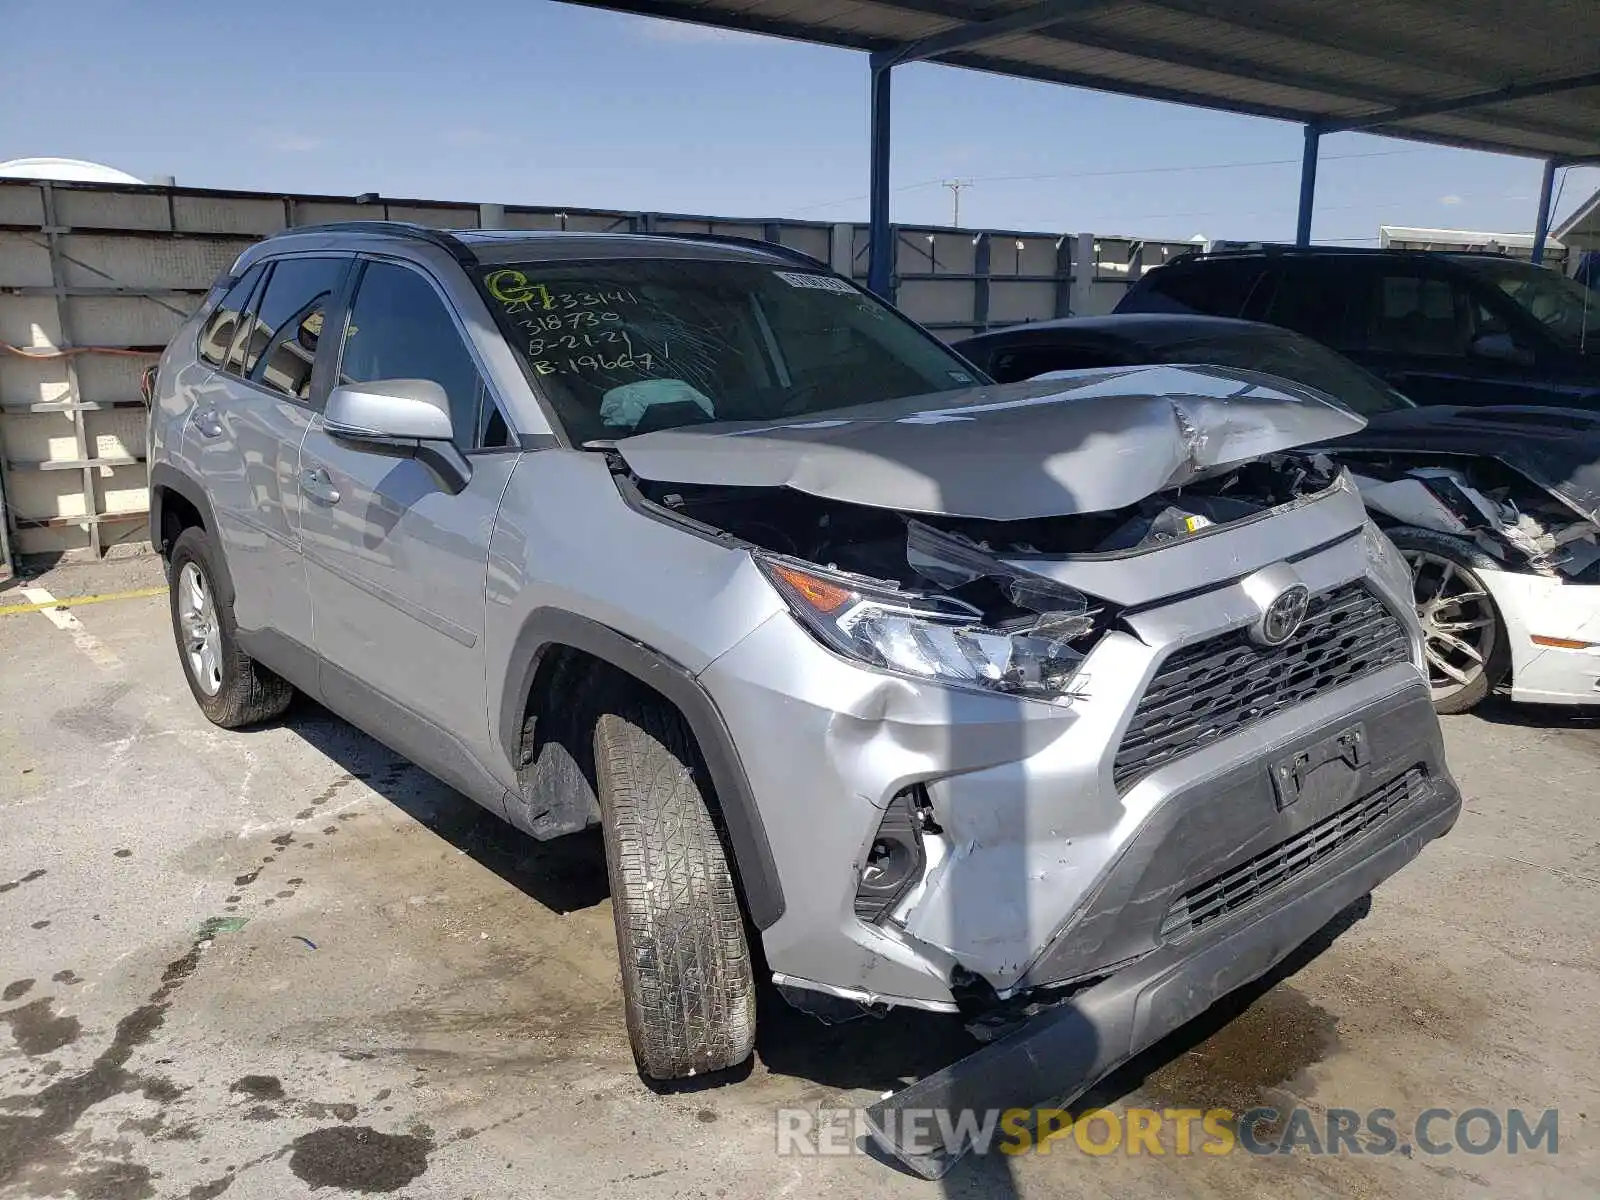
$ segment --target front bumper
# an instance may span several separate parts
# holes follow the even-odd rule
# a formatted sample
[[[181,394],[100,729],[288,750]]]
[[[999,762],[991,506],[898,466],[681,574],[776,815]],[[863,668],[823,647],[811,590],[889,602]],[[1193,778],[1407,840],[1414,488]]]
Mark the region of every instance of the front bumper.
[[[786,614],[777,615],[708,666],[699,678],[726,719],[758,803],[785,895],[785,913],[762,934],[766,956],[778,982],[860,1001],[955,1010],[951,981],[967,972],[999,995],[1072,983],[1160,951],[1177,937],[1166,915],[1195,884],[1302,834],[1352,799],[1417,767],[1454,797],[1426,687],[1413,662],[1394,662],[1199,745],[1118,788],[1115,759],[1130,718],[1167,655],[1249,621],[1260,609],[1239,584],[1158,607],[1131,619],[1136,634],[1107,634],[1084,662],[1083,697],[1061,706],[930,686],[864,669],[823,649]],[[939,831],[925,838],[929,862],[921,881],[880,921],[858,918],[853,901],[876,834],[895,795],[916,784],[927,791]],[[1354,728],[1363,729],[1367,754],[1336,788],[1281,806],[1268,771]],[[1296,561],[1298,576],[1317,594],[1362,577],[1389,609],[1409,621],[1410,600],[1370,574],[1363,542],[1352,538]],[[1396,825],[1388,819],[1337,851],[1340,862],[1388,844]]]
[[[1600,704],[1600,586],[1569,583],[1561,578],[1529,573],[1482,570],[1477,572],[1491,594],[1502,617],[1511,657],[1511,696],[1516,701],[1562,704]],[[1534,636],[1591,643],[1587,648],[1554,647],[1533,642]]]
[[[1261,977],[1346,908],[1413,859],[1427,842],[1450,831],[1461,806],[1455,787],[1446,778],[1434,778],[1422,794],[1364,854],[1333,858],[1307,873],[1290,895],[1218,923],[1206,937],[1167,946],[1038,1016],[1011,1035],[871,1106],[866,1114],[876,1142],[910,1169],[928,1178],[939,1178],[968,1147],[958,1122],[914,1122],[904,1117],[931,1110],[983,1112],[1032,1104],[1045,1099],[1064,1106],[1124,1062],[1194,1018],[1226,994]],[[952,1129],[949,1141],[939,1140],[932,1129]]]

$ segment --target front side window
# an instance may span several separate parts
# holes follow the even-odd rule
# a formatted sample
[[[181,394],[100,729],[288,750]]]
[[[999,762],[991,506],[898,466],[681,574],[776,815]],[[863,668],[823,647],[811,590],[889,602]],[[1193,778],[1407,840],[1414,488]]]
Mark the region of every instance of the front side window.
[[[1600,294],[1555,271],[1514,260],[1473,259],[1459,262],[1473,274],[1488,281],[1546,329],[1554,339],[1569,349],[1591,354],[1600,344]]]
[[[479,277],[503,332],[576,444],[710,421],[767,421],[815,414],[839,408],[972,386],[980,382],[966,364],[897,313],[836,276],[797,264],[793,268],[761,263],[640,259],[582,263],[526,263],[482,268]]]
[[[224,366],[238,330],[242,313],[247,306],[264,270],[260,264],[245,273],[225,294],[202,328],[198,345],[200,359],[219,369]]]
[[[326,313],[342,282],[349,260],[337,258],[293,258],[276,261],[250,324],[241,368],[248,378],[292,398],[306,400],[310,396],[313,368]]]
[[[367,265],[359,282],[346,331],[338,378],[344,383],[399,379],[427,379],[439,384],[448,396],[455,440],[462,449],[506,446],[508,427],[495,408],[474,361],[449,311],[430,283],[417,271],[391,263],[372,262]]]

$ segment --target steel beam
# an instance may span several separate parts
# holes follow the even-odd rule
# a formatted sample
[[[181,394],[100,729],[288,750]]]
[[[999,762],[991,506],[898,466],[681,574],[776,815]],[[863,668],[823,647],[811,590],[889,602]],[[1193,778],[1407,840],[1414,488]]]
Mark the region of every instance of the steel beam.
[[[1554,158],[1545,161],[1542,177],[1533,244],[1531,250],[1531,261],[1536,265],[1542,263],[1549,232],[1554,175],[1558,164]]]
[[[1380,38],[1358,24],[1351,24],[1318,10],[1315,14],[1297,7],[1290,13],[1282,5],[1253,3],[1248,0],[1144,0],[1154,7],[1208,20],[1239,30],[1262,34],[1347,55],[1354,53],[1364,58],[1417,71],[1455,75],[1465,79],[1494,79],[1496,64],[1484,56],[1441,52],[1437,47],[1406,38],[1402,32],[1390,30]]]
[[[1106,7],[1117,0],[1046,0],[989,20],[963,24],[873,55],[873,67],[881,68],[934,58],[954,51],[967,50],[1006,37],[1035,31],[1082,12]]]
[[[1306,246],[1310,245],[1321,132],[1320,126],[1308,124],[1304,128],[1304,144],[1296,236],[1296,245]]]
[[[1544,97],[1587,88],[1600,86],[1600,70],[1579,75],[1530,83],[1509,85],[1437,101],[1428,101],[1396,107],[1359,117],[1330,118],[1323,126],[1325,132],[1347,131],[1467,111],[1495,104]]]
[[[869,258],[868,288],[884,300],[892,300],[892,280],[894,256],[893,234],[890,223],[890,167],[892,94],[891,89],[892,66],[873,66],[871,70]]]

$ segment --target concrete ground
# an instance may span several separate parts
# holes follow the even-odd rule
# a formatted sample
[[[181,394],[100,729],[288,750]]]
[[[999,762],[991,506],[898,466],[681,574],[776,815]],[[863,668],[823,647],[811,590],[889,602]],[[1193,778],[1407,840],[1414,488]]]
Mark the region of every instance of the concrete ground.
[[[251,1199],[355,1193],[449,1200],[552,1196],[700,1197],[1569,1196],[1600,1194],[1597,937],[1600,933],[1600,837],[1594,822],[1600,723],[1574,714],[1508,710],[1446,721],[1451,758],[1469,801],[1459,827],[1271,983],[1232,1000],[1107,1081],[1096,1097],[1118,1113],[1136,1106],[1246,1109],[1257,1103],[1396,1110],[1401,1129],[1427,1107],[1559,1110],[1559,1152],[1370,1156],[1085,1156],[1068,1137],[1048,1153],[969,1159],[938,1185],[914,1180],[868,1157],[799,1158],[776,1153],[775,1109],[855,1105],[958,1056],[969,1045],[947,1019],[913,1015],[827,1028],[765,1001],[758,1059],[743,1079],[697,1090],[651,1091],[636,1074],[626,1046],[603,861],[592,836],[543,845],[526,840],[363,735],[309,703],[262,730],[230,734],[208,726],[189,697],[172,646],[164,597],[149,596],[0,619],[0,1197]],[[0,609],[27,602],[20,587],[45,585],[57,598],[113,590],[98,569],[68,568],[0,587]],[[116,591],[160,584],[149,561],[115,567]]]

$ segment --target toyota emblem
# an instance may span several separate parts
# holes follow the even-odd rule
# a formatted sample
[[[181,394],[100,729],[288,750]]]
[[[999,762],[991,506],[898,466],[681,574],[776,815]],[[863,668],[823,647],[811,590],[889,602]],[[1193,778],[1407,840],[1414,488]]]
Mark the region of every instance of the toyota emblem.
[[[1284,644],[1300,629],[1308,610],[1310,595],[1308,588],[1300,584],[1295,584],[1282,591],[1267,607],[1251,631],[1251,639],[1262,645],[1275,647]]]

